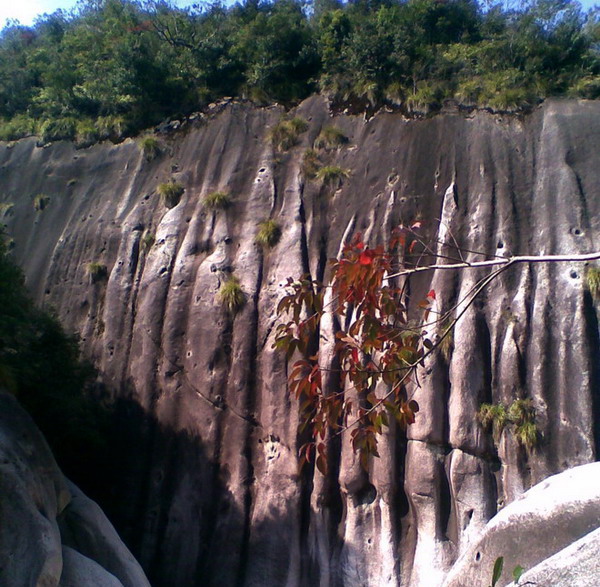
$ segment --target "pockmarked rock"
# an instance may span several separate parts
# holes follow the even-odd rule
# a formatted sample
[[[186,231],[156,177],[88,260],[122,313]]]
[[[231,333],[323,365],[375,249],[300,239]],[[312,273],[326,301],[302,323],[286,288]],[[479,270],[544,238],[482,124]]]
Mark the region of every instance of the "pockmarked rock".
[[[272,347],[278,322],[277,308],[287,281],[305,275],[328,281],[328,263],[358,231],[369,246],[387,242],[393,228],[419,221],[419,238],[430,244],[440,263],[511,256],[591,253],[600,243],[600,101],[549,100],[522,117],[481,111],[448,113],[413,121],[387,111],[368,117],[332,112],[325,98],[314,96],[287,113],[277,105],[262,109],[242,100],[228,102],[160,135],[167,149],[150,162],[134,139],[79,149],[65,141],[38,149],[35,138],[0,145],[0,203],[12,204],[3,220],[14,243],[11,254],[22,267],[37,303],[53,306],[66,328],[80,335],[83,353],[99,370],[99,384],[116,403],[118,425],[114,437],[112,520],[156,587],[383,585],[434,587],[478,540],[479,532],[496,513],[547,477],[599,459],[600,433],[598,305],[587,286],[587,267],[575,262],[517,264],[501,272],[467,308],[464,300],[491,274],[488,268],[424,272],[409,279],[406,301],[412,313],[431,288],[437,293],[431,312],[460,316],[448,353],[432,353],[419,368],[419,385],[410,390],[421,408],[408,434],[393,426],[381,437],[376,458],[363,471],[344,434],[329,445],[330,474],[297,469],[299,405],[287,390],[287,359]],[[497,439],[480,425],[476,413],[483,403],[510,405],[516,399],[528,399],[535,411],[536,446],[523,446],[509,426]],[[303,158],[323,129],[334,125],[347,139],[339,148],[317,150],[319,164],[340,169],[339,183],[324,182],[303,172]],[[335,353],[336,316],[326,315],[316,343],[327,392],[341,391]],[[274,148],[269,131],[286,115],[304,117],[308,127],[287,152]],[[219,292],[232,276],[238,280],[246,302],[235,315],[224,308]],[[269,249],[255,243],[260,224],[270,218],[282,229],[279,241]],[[173,180],[186,188],[178,204],[168,209],[157,187]],[[232,205],[215,211],[203,203],[206,196],[216,191],[226,192]],[[102,280],[91,281],[88,268],[93,262],[107,269]],[[34,196],[44,193],[49,199],[43,210],[35,210]],[[436,341],[443,324],[430,324],[427,336]],[[543,540],[552,547],[553,534],[543,531]],[[48,561],[58,552],[48,546]]]

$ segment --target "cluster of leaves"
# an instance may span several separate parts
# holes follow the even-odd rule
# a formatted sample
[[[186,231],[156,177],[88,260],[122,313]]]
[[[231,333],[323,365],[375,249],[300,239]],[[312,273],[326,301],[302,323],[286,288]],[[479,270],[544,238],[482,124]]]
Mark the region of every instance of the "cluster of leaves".
[[[271,129],[270,134],[273,145],[280,151],[285,151],[294,146],[297,142],[300,134],[304,132],[308,129],[308,123],[302,117],[295,117],[290,119],[283,119],[280,121]]]
[[[366,469],[370,455],[377,456],[377,436],[395,420],[402,428],[414,423],[418,405],[409,395],[409,385],[415,381],[417,367],[435,346],[423,333],[422,329],[410,320],[404,302],[405,288],[393,286],[389,277],[394,261],[413,248],[404,227],[394,230],[388,249],[381,245],[371,248],[361,241],[360,234],[345,245],[340,260],[330,260],[332,275],[330,304],[326,308],[324,303],[326,286],[307,278],[287,282],[288,293],[279,302],[278,313],[288,313],[289,320],[277,326],[274,348],[285,350],[289,359],[298,353],[303,357],[293,363],[289,377],[290,392],[300,401],[301,433],[309,430],[310,438],[300,450],[301,462],[309,461],[316,455],[316,465],[321,472],[326,472],[326,441],[330,435],[349,431],[353,449],[359,453],[362,464]],[[328,390],[322,386],[322,366],[314,349],[316,337],[325,311],[329,311],[347,327],[337,330],[335,349],[339,392]],[[436,293],[431,290],[420,306],[422,312],[421,321],[427,322]]]
[[[89,396],[86,390],[94,374],[92,367],[80,360],[77,339],[66,334],[55,317],[36,308],[28,296],[21,271],[7,256],[4,239],[0,237],[0,388],[14,394],[31,415],[44,434],[65,473],[85,485],[96,475],[98,460],[105,451],[109,420],[107,411]]]
[[[374,108],[386,103],[416,114],[437,109],[447,97],[465,104],[487,106],[497,109],[519,109],[552,94],[600,97],[599,21],[597,8],[584,13],[577,2],[570,0],[536,0],[514,3],[486,2],[484,8],[474,0],[382,0],[341,3],[337,0],[249,0],[229,6],[219,3],[202,3],[182,10],[163,0],[81,0],[73,12],[60,11],[41,17],[31,28],[12,21],[0,32],[0,139],[10,140],[36,133],[45,140],[74,139],[82,146],[104,139],[118,140],[170,117],[185,115],[221,97],[234,96],[292,104],[320,89],[340,102],[349,102],[357,108]]]
[[[529,450],[535,447],[539,439],[539,432],[536,422],[536,414],[531,399],[516,399],[508,406],[502,403],[492,404],[485,403],[481,405],[477,416],[484,429],[492,430],[496,442],[498,442],[504,430],[509,427],[518,443]]]

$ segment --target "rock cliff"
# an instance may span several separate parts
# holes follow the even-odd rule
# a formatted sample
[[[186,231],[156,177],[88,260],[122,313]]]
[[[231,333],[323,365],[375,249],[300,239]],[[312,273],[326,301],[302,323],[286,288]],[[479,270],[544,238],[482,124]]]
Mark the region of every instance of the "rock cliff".
[[[214,106],[204,115],[162,131],[160,155],[149,161],[135,140],[77,150],[67,142],[39,148],[33,138],[0,147],[2,219],[14,241],[13,255],[25,270],[29,286],[39,303],[55,307],[65,326],[80,333],[85,354],[98,366],[106,390],[120,406],[114,466],[120,485],[112,509],[113,519],[155,585],[439,586],[457,558],[468,549],[497,510],[549,475],[596,460],[600,439],[599,318],[586,285],[582,263],[513,266],[492,282],[457,323],[451,358],[436,354],[425,363],[415,395],[422,409],[407,435],[394,428],[381,439],[380,454],[365,474],[345,442],[332,446],[330,476],[296,470],[298,406],[286,391],[286,359],[272,348],[277,304],[286,278],[308,273],[320,280],[346,237],[360,230],[371,243],[385,240],[395,225],[419,218],[429,239],[445,254],[476,260],[488,255],[585,253],[600,249],[600,179],[596,153],[600,144],[600,102],[549,101],[526,118],[450,111],[428,120],[411,121],[384,111],[371,118],[331,113],[323,99],[315,97],[301,104],[294,113],[310,123],[289,152],[276,152],[267,135],[284,113],[277,107],[262,109],[234,101]],[[507,430],[496,445],[474,417],[481,402],[510,402],[519,397],[532,397],[540,433],[539,447],[525,451]],[[415,302],[432,286],[444,311],[460,301],[488,271],[480,269],[422,275],[411,281],[411,300]],[[303,178],[302,157],[324,126],[339,127],[349,142],[321,153],[322,162],[351,171],[338,187]],[[239,278],[247,303],[234,319],[222,310],[217,291],[231,273]],[[283,230],[276,247],[263,251],[254,241],[259,221],[273,217]],[[158,184],[173,179],[186,188],[179,204],[167,209],[157,193]],[[230,193],[233,203],[227,210],[210,211],[203,204],[203,196],[218,189]],[[331,320],[321,330],[323,364],[330,362],[335,323]],[[106,274],[90,275],[90,263],[106,267]]]

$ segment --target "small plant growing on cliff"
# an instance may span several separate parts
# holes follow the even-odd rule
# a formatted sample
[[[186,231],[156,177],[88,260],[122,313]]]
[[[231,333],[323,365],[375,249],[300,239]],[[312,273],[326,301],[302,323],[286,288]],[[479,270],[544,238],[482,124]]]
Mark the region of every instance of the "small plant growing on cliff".
[[[272,219],[268,219],[259,223],[259,229],[254,241],[263,248],[271,248],[277,244],[281,236],[281,230],[277,222]]]
[[[485,403],[481,405],[477,416],[483,428],[488,430],[492,427],[495,442],[498,442],[505,428],[510,427],[513,435],[520,445],[530,450],[538,443],[539,432],[535,419],[535,410],[531,399],[526,399],[518,399],[512,402],[508,408],[504,403],[491,404]]]
[[[342,180],[342,179],[350,177],[350,171],[338,166],[324,166],[318,170],[315,177],[323,182],[323,184],[337,188]]]
[[[14,205],[11,201],[6,203],[0,203],[0,217],[6,217],[11,215],[13,211],[14,207]]]
[[[308,149],[303,153],[302,166],[302,171],[304,175],[307,179],[314,179],[317,173],[321,167],[321,162],[317,151],[313,149]]]
[[[185,189],[180,183],[173,181],[169,182],[158,185],[158,191],[164,204],[169,208],[175,207],[180,201]]]
[[[339,128],[332,126],[326,126],[321,131],[314,144],[316,149],[331,149],[340,147],[347,143],[348,139],[344,133]]]
[[[142,150],[146,160],[151,161],[157,157],[161,153],[160,145],[159,141],[154,137],[150,136],[146,136],[139,140],[139,145]]]
[[[593,300],[596,302],[600,300],[600,268],[593,266],[589,266],[585,274],[585,284],[586,288],[589,292]]]
[[[99,133],[93,122],[88,119],[77,121],[76,128],[75,141],[77,148],[85,148],[91,146],[99,140]]]
[[[108,271],[106,265],[101,264],[97,262],[90,262],[87,266],[87,272],[90,277],[91,283],[97,283],[104,280],[108,277]]]
[[[152,232],[148,231],[145,231],[141,239],[141,243],[144,250],[147,251],[152,248],[155,242],[155,236]]]
[[[231,196],[227,192],[221,191],[216,191],[208,194],[204,197],[203,202],[204,206],[208,209],[213,210],[224,210],[228,208],[231,204]]]
[[[295,118],[281,120],[270,130],[270,139],[275,148],[281,151],[285,151],[291,148],[297,143],[299,135],[306,131],[308,128],[308,124],[302,117],[293,117]]]
[[[44,194],[38,194],[34,199],[33,203],[35,211],[43,211],[48,205],[50,201],[50,197]]]
[[[238,313],[243,307],[246,300],[245,296],[238,279],[234,276],[232,276],[222,284],[219,290],[219,298],[222,306],[229,314],[234,315]]]

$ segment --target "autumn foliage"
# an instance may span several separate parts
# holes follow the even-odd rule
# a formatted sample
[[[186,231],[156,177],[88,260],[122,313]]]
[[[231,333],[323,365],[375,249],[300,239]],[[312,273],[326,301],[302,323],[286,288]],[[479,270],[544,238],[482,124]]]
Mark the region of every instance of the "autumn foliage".
[[[301,421],[300,432],[310,439],[300,449],[301,462],[310,462],[316,457],[316,466],[324,474],[327,468],[326,443],[331,437],[348,431],[354,451],[360,454],[360,461],[366,469],[369,456],[377,456],[377,437],[395,420],[403,429],[415,422],[418,404],[410,398],[409,388],[416,380],[416,368],[434,345],[425,336],[422,324],[428,320],[435,294],[432,289],[420,305],[420,315],[411,317],[406,306],[406,281],[397,285],[393,276],[414,248],[414,226],[407,228],[401,226],[393,232],[388,246],[369,247],[358,235],[344,246],[340,259],[330,260],[332,280],[328,286],[305,277],[296,281],[288,278],[287,293],[279,303],[278,312],[289,319],[278,326],[274,347],[286,351],[288,359],[301,356],[293,362],[289,375],[289,389],[300,403]],[[337,326],[334,365],[339,385],[334,389],[323,389],[323,367],[320,363],[317,342],[320,324],[325,312],[332,312]],[[331,296],[325,296],[326,289],[331,287]]]

